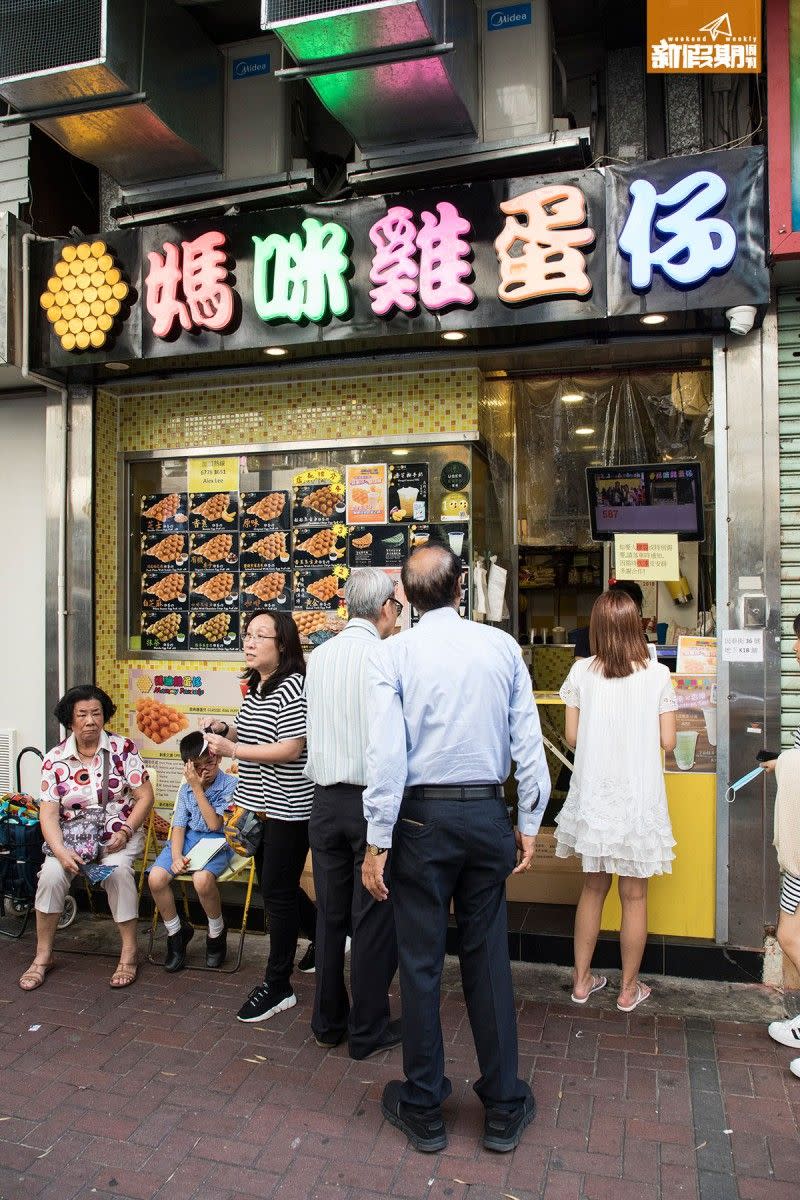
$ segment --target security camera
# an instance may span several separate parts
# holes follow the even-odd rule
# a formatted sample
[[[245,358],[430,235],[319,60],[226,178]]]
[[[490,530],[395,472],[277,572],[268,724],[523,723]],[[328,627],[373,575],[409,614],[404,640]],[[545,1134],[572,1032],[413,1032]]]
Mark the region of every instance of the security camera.
[[[743,336],[749,333],[753,327],[757,312],[755,306],[749,305],[738,305],[725,310],[725,316],[731,333]]]

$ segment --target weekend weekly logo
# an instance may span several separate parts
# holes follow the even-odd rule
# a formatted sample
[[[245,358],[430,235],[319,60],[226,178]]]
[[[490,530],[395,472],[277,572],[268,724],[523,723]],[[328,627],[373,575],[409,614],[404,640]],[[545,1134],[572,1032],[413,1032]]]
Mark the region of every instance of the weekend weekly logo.
[[[761,68],[761,0],[730,0],[722,6],[718,0],[648,0],[648,73],[757,73]]]

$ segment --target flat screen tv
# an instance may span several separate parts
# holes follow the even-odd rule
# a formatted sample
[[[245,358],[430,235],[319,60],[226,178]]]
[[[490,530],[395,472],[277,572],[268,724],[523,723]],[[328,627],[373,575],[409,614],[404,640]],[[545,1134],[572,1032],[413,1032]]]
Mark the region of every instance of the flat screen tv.
[[[702,541],[704,537],[704,516],[702,494],[701,465],[696,461],[687,461],[586,468],[587,489],[592,538],[598,541],[612,541],[615,533],[677,533],[680,541]]]

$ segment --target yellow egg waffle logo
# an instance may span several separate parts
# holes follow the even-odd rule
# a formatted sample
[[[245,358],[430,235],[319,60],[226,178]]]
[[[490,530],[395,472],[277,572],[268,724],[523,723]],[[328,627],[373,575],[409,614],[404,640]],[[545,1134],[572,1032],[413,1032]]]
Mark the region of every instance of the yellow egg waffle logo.
[[[65,245],[45,290],[40,297],[40,303],[64,351],[78,351],[103,348],[129,294],[129,288],[113,255],[103,241]]]

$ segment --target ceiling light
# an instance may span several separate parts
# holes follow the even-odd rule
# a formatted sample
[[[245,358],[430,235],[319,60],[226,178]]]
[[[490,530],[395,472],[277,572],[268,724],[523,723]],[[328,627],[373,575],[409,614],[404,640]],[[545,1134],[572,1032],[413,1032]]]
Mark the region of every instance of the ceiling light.
[[[123,372],[129,370],[129,364],[121,361],[107,361],[104,365],[105,369],[110,371]]]
[[[576,436],[590,436],[594,434],[595,430],[591,427],[579,427],[574,430]]]
[[[577,403],[581,402],[585,399],[584,395],[576,392],[564,393],[561,397],[562,403]]]
[[[265,348],[264,353],[269,356],[280,357],[287,355],[288,352],[286,348],[277,346]]]
[[[464,340],[468,335],[462,331],[448,331],[441,334],[443,340],[452,341],[459,341]]]
[[[391,451],[392,455],[398,457],[402,456],[406,456],[409,454],[409,450],[405,448],[398,448]]]
[[[667,319],[666,315],[654,313],[640,317],[640,323],[647,325],[658,325],[664,323]]]

